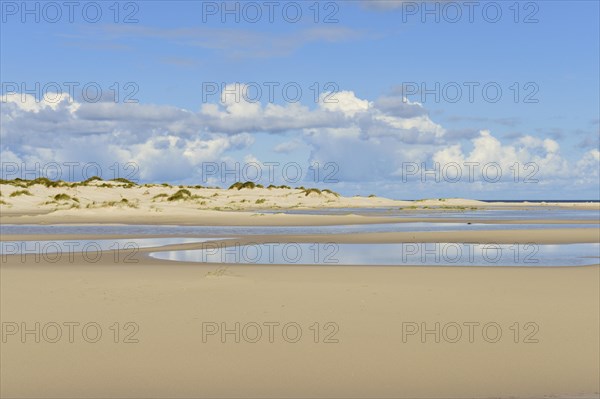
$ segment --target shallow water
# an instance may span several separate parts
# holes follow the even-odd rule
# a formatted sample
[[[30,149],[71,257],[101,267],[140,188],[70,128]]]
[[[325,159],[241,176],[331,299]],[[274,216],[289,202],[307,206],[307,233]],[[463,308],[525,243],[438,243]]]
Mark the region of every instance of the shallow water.
[[[28,235],[64,234],[83,235],[128,235],[135,237],[150,235],[178,236],[193,235],[219,235],[234,236],[257,235],[339,234],[356,233],[391,232],[461,231],[476,230],[488,230],[570,228],[592,228],[598,226],[577,224],[536,224],[532,225],[524,224],[444,223],[436,223],[421,222],[417,223],[392,223],[348,225],[316,226],[186,226],[164,225],[1,225],[1,234]]]
[[[553,245],[519,244],[504,245],[496,244],[442,243],[359,244],[313,243],[268,243],[224,246],[224,243],[209,243],[207,249],[153,252],[151,256],[160,259],[191,262],[216,263],[263,264],[350,265],[400,265],[521,266],[576,266],[599,263],[600,258],[600,244],[563,244]],[[30,240],[0,241],[0,255],[41,254],[51,260],[53,254],[60,255],[74,253],[81,253],[93,258],[102,251],[113,250],[133,253],[140,248],[158,247],[176,244],[203,243],[234,238],[213,237],[174,237],[84,240]]]
[[[265,211],[260,213],[312,214],[327,215],[359,214],[363,215],[408,218],[452,218],[502,220],[512,220],[516,219],[525,220],[591,220],[600,221],[600,210],[576,209],[554,208],[544,208],[536,207],[517,209],[487,209],[465,210],[437,209],[411,210],[387,207],[380,208],[339,208],[317,209],[295,209],[283,211]]]
[[[200,243],[212,240],[217,240],[222,238],[198,238],[170,237],[168,238],[146,238],[124,239],[79,240],[50,240],[28,241],[21,240],[11,241],[0,241],[0,255],[47,254],[85,253],[91,256],[101,251],[117,250],[135,250],[141,248],[157,247],[174,244],[196,243]]]
[[[177,261],[210,263],[269,264],[336,265],[391,265],[447,266],[578,266],[596,264],[600,262],[600,244],[567,244],[553,245],[519,244],[506,245],[492,244],[440,243],[365,244],[303,243],[275,243],[226,246],[215,243],[202,250],[193,250],[154,252],[149,255],[158,259]]]

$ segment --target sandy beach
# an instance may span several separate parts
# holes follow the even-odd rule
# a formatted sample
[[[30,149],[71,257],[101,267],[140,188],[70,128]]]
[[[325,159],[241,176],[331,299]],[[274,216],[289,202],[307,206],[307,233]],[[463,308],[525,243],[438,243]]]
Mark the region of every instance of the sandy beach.
[[[165,262],[142,257],[139,264],[115,264],[107,252],[99,263],[22,264],[15,258],[1,264],[2,320],[35,330],[34,322],[40,322],[40,344],[32,334],[22,339],[19,331],[2,342],[2,397],[392,397],[396,398],[477,397],[598,397],[598,331],[600,266],[573,268],[329,267],[205,265]],[[103,336],[94,344],[83,339],[81,329],[90,322],[99,323]],[[235,331],[239,322],[238,335],[205,335],[205,324]],[[415,325],[435,331],[439,322],[437,334],[403,336]],[[55,334],[48,323],[59,323],[64,333],[59,342],[52,344]],[[79,323],[69,344],[67,322]],[[120,323],[121,337],[114,343],[114,322]],[[256,343],[255,325],[260,325],[262,336]],[[455,326],[459,324],[462,336],[456,342]],[[94,329],[88,331],[90,341],[96,338]],[[272,343],[269,339],[269,326],[273,326]],[[130,344],[122,341],[132,332]],[[469,326],[474,328],[470,343]],[[225,266],[225,273],[214,273]],[[315,342],[315,323],[319,323]]]
[[[599,363],[600,265],[571,267],[333,266],[208,264],[160,260],[149,256],[157,248],[140,248],[131,258],[107,249],[93,263],[80,253],[55,261],[28,255],[3,255],[0,270],[2,330],[1,354],[1,396],[9,398],[56,397],[110,397],[129,398],[152,397],[261,397],[518,398],[562,397],[597,398],[600,392]],[[255,208],[224,212],[212,209],[196,209],[198,198],[157,204],[151,195],[165,188],[125,189],[136,206],[85,207],[100,200],[116,201],[121,192],[100,195],[101,188],[78,189],[79,206],[51,204],[39,207],[39,203],[66,190],[32,186],[24,201],[2,206],[2,225],[105,224],[229,226],[318,226],[418,222],[472,222],[474,218],[443,218],[443,207],[439,218],[370,216],[365,214],[322,215],[259,214]],[[528,227],[514,231],[510,226],[523,221],[488,219],[479,222],[507,226],[490,231],[439,231],[237,236],[235,245],[264,242],[325,243],[432,243],[559,244],[600,242],[597,220],[531,220]],[[22,240],[113,240],[136,237],[114,234],[3,234],[2,242]],[[355,199],[334,196],[337,207],[415,206],[414,202],[367,198]],[[501,207],[505,205],[449,199],[453,207]],[[165,245],[160,250],[203,249],[202,242]],[[330,197],[323,195],[307,196],[307,206],[321,207]],[[598,209],[598,204],[561,204],[546,207]],[[542,228],[547,224],[578,224],[577,228]],[[237,201],[256,199],[257,192],[249,190]],[[221,205],[233,201],[227,190],[221,191]],[[9,200],[13,187],[1,186],[3,196]],[[423,206],[440,206],[440,200],[427,200]],[[509,205],[517,210],[530,204]],[[150,232],[142,237],[161,237]]]

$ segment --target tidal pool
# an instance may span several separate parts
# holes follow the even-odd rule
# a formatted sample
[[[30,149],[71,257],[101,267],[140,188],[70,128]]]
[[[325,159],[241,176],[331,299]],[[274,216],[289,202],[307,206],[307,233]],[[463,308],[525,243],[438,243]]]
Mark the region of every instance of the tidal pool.
[[[120,239],[77,240],[28,240],[0,241],[0,255],[54,254],[73,253],[79,253],[92,254],[100,252],[113,250],[118,251],[136,250],[141,248],[158,247],[167,245],[193,243],[200,243],[215,240],[219,240],[223,238],[203,238],[181,237],[168,237],[166,238],[142,238]]]
[[[149,255],[158,259],[189,262],[276,265],[296,264],[309,265],[380,265],[465,266],[577,266],[598,264],[600,260],[600,244],[569,244],[549,245],[527,244],[510,244],[427,243],[360,244],[314,243],[285,243],[233,244],[224,242],[209,244],[204,249],[175,251],[154,252]]]
[[[136,237],[151,235],[174,236],[184,236],[189,235],[206,236],[210,235],[221,236],[278,235],[319,234],[337,234],[387,232],[452,231],[485,230],[504,230],[566,228],[599,228],[591,224],[497,224],[454,222],[448,223],[410,222],[408,223],[390,223],[314,226],[192,226],[170,225],[2,225],[0,230],[2,235],[56,235],[60,234],[87,235],[129,235]]]
[[[261,211],[261,213],[275,213],[282,212],[288,214],[335,215],[356,214],[372,216],[407,218],[422,218],[429,219],[433,218],[497,220],[591,220],[600,222],[600,210],[588,209],[574,209],[554,207],[536,207],[513,209],[509,208],[503,209],[467,209],[463,210],[438,208],[432,209],[406,209],[395,207],[381,207],[377,208],[335,208],[313,209],[295,209],[280,211]]]

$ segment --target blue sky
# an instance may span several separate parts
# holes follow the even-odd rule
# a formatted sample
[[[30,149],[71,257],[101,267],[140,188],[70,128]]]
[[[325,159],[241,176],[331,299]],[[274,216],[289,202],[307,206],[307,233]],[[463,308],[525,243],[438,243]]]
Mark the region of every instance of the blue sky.
[[[387,1],[301,2],[202,2],[198,1],[76,2],[71,19],[62,2],[27,2],[28,14],[20,2],[2,1],[1,49],[2,113],[0,148],[5,178],[40,164],[40,175],[47,163],[99,164],[105,177],[111,177],[110,165],[136,164],[134,177],[140,181],[225,185],[244,178],[243,167],[259,165],[266,176],[269,163],[280,162],[270,170],[276,184],[328,187],[346,194],[375,194],[398,198],[429,197],[599,199],[599,5],[598,1],[488,2],[411,2]],[[303,177],[298,183],[283,172],[285,164],[300,165]],[[102,90],[99,102],[81,92],[84,85]],[[55,81],[64,96],[43,98],[45,85],[50,93]],[[287,101],[282,90],[285,85],[292,91],[287,100],[294,100],[297,87],[303,91],[297,102]],[[498,181],[488,175],[488,164],[503,174]],[[443,171],[455,170],[459,164],[463,176],[457,180]],[[226,99],[211,89],[231,85]],[[473,179],[466,178],[468,164],[475,162]],[[434,170],[437,162],[440,171],[423,176],[422,166]],[[217,165],[219,170],[207,175],[207,165]],[[65,82],[74,82],[73,99]],[[313,176],[316,163],[321,168],[318,180]],[[416,87],[424,87],[430,94],[417,93]],[[315,101],[315,94],[332,93]]]

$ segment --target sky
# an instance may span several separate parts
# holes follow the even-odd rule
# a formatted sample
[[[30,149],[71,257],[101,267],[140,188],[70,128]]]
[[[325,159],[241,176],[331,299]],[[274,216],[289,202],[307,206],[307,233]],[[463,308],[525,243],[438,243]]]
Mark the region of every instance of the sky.
[[[599,1],[506,1],[502,2],[442,1],[229,1],[71,1],[1,1],[0,68],[1,91],[0,150],[2,178],[56,178],[79,181],[96,174],[106,178],[123,177],[137,181],[226,187],[235,182],[248,180],[264,184],[328,188],[346,195],[376,195],[399,199],[458,197],[482,199],[598,199],[600,195],[600,84]]]

